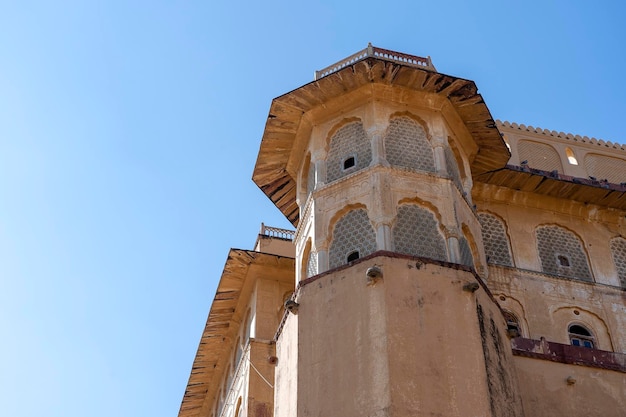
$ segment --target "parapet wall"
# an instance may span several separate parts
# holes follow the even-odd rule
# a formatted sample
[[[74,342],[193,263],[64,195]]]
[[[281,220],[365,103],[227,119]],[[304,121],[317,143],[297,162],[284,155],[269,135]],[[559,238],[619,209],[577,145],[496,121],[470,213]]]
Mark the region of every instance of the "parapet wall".
[[[626,147],[620,144],[599,139],[553,131],[513,123],[497,121],[497,126],[510,149],[511,155],[508,165],[524,166],[545,171],[553,171],[570,176],[617,184],[626,183]]]

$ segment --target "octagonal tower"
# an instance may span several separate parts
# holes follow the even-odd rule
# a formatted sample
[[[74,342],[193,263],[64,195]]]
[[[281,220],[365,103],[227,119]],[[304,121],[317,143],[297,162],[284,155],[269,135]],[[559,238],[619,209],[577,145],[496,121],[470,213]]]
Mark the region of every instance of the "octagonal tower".
[[[504,167],[510,155],[474,82],[438,73],[430,59],[369,47],[317,73],[314,81],[273,100],[253,176],[254,181],[296,227],[296,290],[292,301],[299,307],[286,316],[276,338],[278,362],[276,373],[275,417],[340,414],[345,415],[521,415],[504,327],[502,314],[484,285],[487,271],[479,223],[472,199],[472,177]]]

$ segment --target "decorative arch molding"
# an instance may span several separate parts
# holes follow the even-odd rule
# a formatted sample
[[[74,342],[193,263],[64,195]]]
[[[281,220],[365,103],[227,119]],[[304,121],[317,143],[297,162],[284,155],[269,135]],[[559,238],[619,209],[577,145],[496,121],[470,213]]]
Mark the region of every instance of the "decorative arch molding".
[[[363,120],[359,117],[349,117],[343,119],[335,124],[329,129],[324,142],[324,150],[327,156],[331,139],[339,130],[352,123],[359,123],[363,124]]]
[[[317,260],[317,253],[313,249],[312,243],[312,239],[308,238],[303,252],[303,256],[301,260],[302,263],[301,268],[301,279],[308,278],[312,276],[317,275],[319,271]]]
[[[568,330],[571,325],[581,325],[590,331],[594,337],[596,342],[595,348],[601,350],[614,351],[614,346],[612,341],[611,332],[605,320],[596,313],[590,310],[577,306],[562,306],[553,310],[551,314],[555,326],[563,343],[569,343],[569,337]]]
[[[428,141],[432,143],[432,135],[428,123],[424,119],[417,115],[408,111],[399,111],[393,113],[389,115],[388,123],[397,118],[405,117],[410,119],[422,126],[426,134]]]
[[[590,266],[588,255],[584,247],[583,241],[579,235],[570,229],[558,224],[551,223],[538,225],[535,229],[536,242],[542,268],[542,272],[549,274],[571,278],[589,282],[593,282],[593,278]]]
[[[508,311],[514,314],[518,318],[521,332],[521,336],[530,337],[530,329],[526,315],[526,311],[522,303],[516,298],[507,294],[501,293],[495,293],[494,296],[502,310]]]
[[[445,229],[443,219],[439,210],[438,206],[431,202],[427,200],[422,199],[418,197],[406,197],[397,201],[396,206],[396,217],[397,215],[397,210],[401,205],[406,204],[413,204],[425,207],[433,213],[439,225],[440,232],[447,238],[446,227]]]
[[[344,206],[333,214],[329,221],[327,231],[328,241],[331,241],[333,237],[333,230],[336,224],[344,215],[353,210],[359,209],[363,209],[369,212],[367,205],[360,203],[351,203],[353,204],[348,204]]]

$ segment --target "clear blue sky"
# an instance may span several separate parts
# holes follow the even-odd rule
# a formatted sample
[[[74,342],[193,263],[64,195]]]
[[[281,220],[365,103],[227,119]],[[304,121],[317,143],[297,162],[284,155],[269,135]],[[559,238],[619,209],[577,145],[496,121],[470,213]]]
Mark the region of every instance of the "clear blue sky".
[[[176,416],[209,308],[229,247],[252,248],[261,222],[281,227],[290,225],[250,180],[271,99],[312,80],[313,72],[364,48],[368,44],[418,55],[429,55],[440,72],[474,80],[495,118],[626,143],[625,105],[626,31],[624,7],[620,1],[433,2],[416,0],[395,2],[339,1],[226,2],[190,1],[53,1],[0,1],[0,335],[0,415],[9,417]]]

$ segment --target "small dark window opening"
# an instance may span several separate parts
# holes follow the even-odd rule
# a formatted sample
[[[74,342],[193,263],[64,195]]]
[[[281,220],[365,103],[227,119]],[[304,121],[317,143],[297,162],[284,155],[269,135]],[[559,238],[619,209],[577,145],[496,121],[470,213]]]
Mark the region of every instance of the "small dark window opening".
[[[574,346],[579,346],[589,348],[594,348],[594,342],[593,337],[587,329],[582,326],[578,325],[571,325],[569,328],[569,333],[571,344]]]
[[[558,255],[557,260],[558,258],[559,265],[563,267],[570,267],[570,261],[568,257],[563,255]]]
[[[347,262],[351,262],[356,260],[359,259],[360,256],[358,251],[354,251],[349,254],[348,254],[347,258]]]
[[[509,336],[509,337],[513,338],[518,337],[521,335],[519,323],[517,317],[511,313],[507,311],[504,314],[507,326],[507,332]]]
[[[343,170],[346,170],[355,166],[355,157],[353,156],[346,158],[343,163]]]

